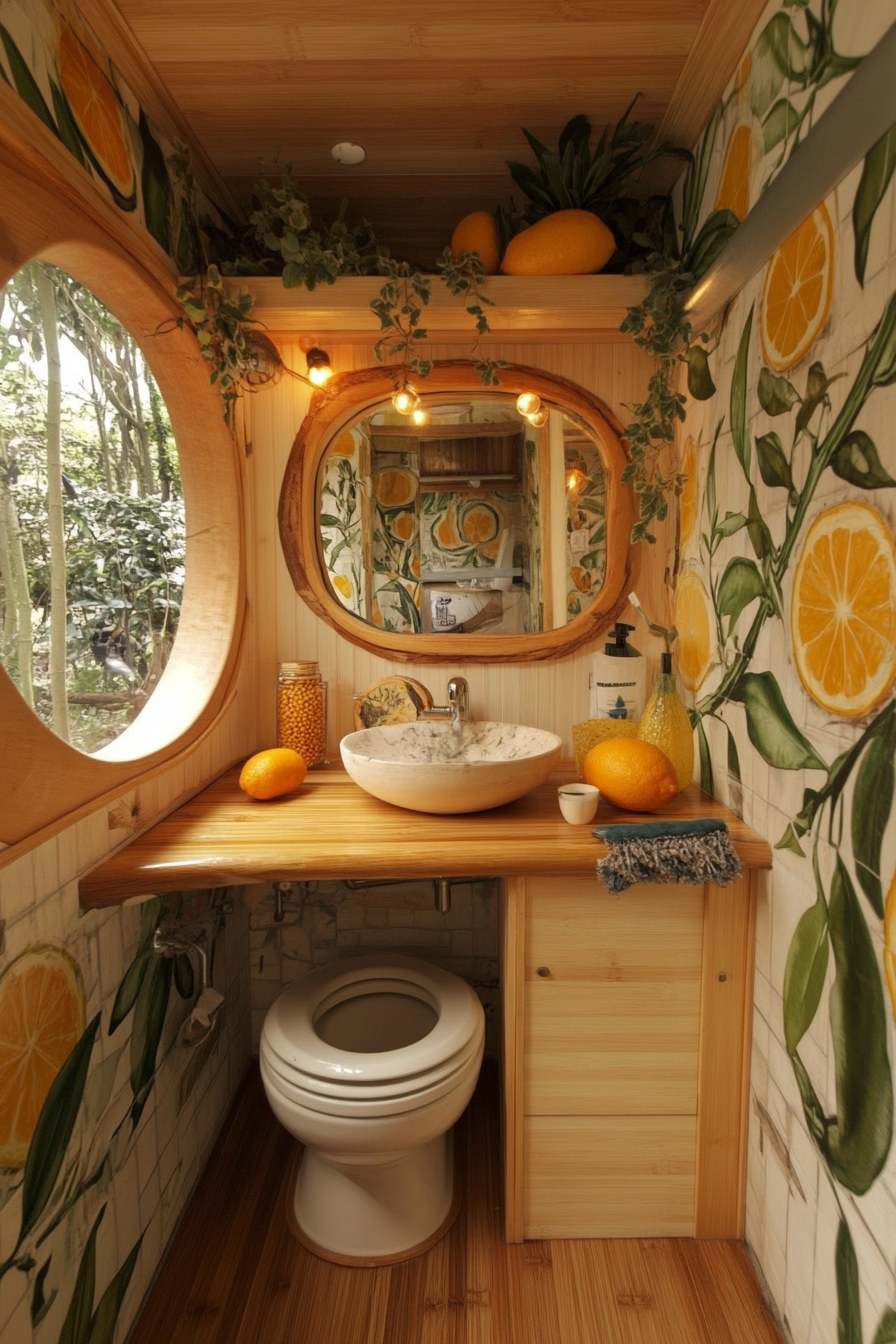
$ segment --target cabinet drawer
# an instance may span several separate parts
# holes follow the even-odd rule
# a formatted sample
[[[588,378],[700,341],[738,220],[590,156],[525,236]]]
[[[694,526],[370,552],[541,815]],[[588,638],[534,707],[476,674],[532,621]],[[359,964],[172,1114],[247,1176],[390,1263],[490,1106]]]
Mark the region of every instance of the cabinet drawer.
[[[616,898],[594,879],[529,879],[526,902],[524,1112],[529,1115],[692,1115],[696,1113],[703,918],[703,887],[639,886]]]
[[[523,1235],[528,1238],[693,1236],[694,1224],[696,1121],[693,1116],[533,1116],[524,1121]]]

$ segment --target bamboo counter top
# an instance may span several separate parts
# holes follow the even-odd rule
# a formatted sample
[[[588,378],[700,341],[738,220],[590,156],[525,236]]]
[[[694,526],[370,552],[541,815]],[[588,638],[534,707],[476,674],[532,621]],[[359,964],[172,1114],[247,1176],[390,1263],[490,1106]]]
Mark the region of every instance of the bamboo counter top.
[[[656,819],[643,814],[621,813],[603,801],[592,825],[572,826],[563,821],[557,802],[557,786],[576,777],[571,759],[534,791],[515,802],[484,812],[453,815],[418,814],[381,801],[362,791],[339,766],[310,771],[297,793],[265,802],[254,801],[239,790],[236,766],[80,879],[80,903],[85,908],[115,905],[130,897],[181,890],[282,880],[591,874],[607,847],[591,835],[592,826],[608,821]],[[732,842],[745,868],[769,868],[773,857],[768,843],[693,783],[661,813],[667,818],[720,817],[727,823]]]

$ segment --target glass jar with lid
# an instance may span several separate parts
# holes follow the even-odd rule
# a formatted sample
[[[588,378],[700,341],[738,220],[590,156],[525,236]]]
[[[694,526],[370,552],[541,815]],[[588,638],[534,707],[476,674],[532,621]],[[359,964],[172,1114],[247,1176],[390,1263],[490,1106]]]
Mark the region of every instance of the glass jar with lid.
[[[284,662],[279,666],[277,693],[278,746],[296,749],[309,767],[325,763],[327,759],[326,683],[322,681],[318,663],[313,661]]]

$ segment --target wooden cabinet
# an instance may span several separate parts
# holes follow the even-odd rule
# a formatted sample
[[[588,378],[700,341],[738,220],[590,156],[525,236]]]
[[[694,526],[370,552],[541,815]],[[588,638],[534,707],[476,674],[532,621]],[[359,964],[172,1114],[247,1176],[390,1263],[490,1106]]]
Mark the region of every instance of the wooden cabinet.
[[[746,1085],[751,1011],[752,898],[749,874],[731,887],[640,886],[614,898],[595,877],[508,878],[504,898],[504,1052],[508,1239],[695,1235],[738,1236],[741,1232]]]

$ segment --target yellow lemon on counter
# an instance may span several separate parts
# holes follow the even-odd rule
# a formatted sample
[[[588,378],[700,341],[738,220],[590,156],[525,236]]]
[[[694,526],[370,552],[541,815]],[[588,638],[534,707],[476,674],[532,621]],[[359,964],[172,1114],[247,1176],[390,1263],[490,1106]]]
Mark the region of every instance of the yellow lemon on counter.
[[[595,745],[585,756],[582,773],[584,781],[599,788],[603,796],[614,806],[634,812],[652,812],[665,806],[680,792],[675,768],[663,751],[651,743],[631,738],[613,738]]]
[[[306,762],[298,752],[289,748],[274,748],[261,751],[247,760],[242,768],[239,779],[239,787],[251,797],[261,800],[267,800],[290,792],[299,787],[306,776]]]

